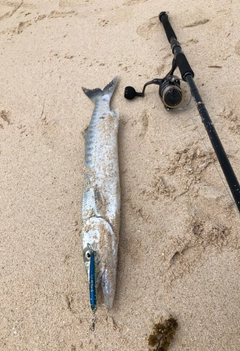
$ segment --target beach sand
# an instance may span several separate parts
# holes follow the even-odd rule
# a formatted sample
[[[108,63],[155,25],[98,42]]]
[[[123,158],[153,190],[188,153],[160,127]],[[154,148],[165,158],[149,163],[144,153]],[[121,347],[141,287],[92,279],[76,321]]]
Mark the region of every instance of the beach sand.
[[[240,121],[239,86],[240,32],[239,15],[240,5],[238,0],[176,1],[117,0],[111,3],[106,0],[48,0],[8,1],[0,0],[0,54],[1,70],[0,145],[0,224],[0,351],[57,351],[102,350],[141,351],[148,350],[148,338],[155,324],[172,316],[177,319],[179,325],[169,350],[186,351],[240,351],[239,323],[240,317],[239,214],[229,194],[229,190],[193,100],[187,110],[171,112],[165,110],[158,96],[158,87],[153,85],[147,88],[145,97],[130,101],[124,98],[124,86],[133,85],[140,92],[145,82],[157,77],[163,77],[170,69],[173,56],[163,28],[158,18],[160,11],[169,11],[169,19],[195,74],[195,82],[204,101],[238,179],[240,179]],[[111,108],[118,108],[120,113],[119,148],[122,205],[116,297],[113,309],[109,312],[99,302],[95,333],[90,332],[92,314],[89,305],[87,277],[83,264],[81,242],[81,205],[84,153],[83,131],[89,123],[94,106],[80,88],[102,88],[117,75],[119,83],[111,104]]]

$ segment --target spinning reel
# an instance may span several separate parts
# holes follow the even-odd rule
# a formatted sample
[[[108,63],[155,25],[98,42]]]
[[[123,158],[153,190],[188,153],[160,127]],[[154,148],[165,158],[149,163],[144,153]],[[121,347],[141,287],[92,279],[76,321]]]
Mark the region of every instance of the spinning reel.
[[[177,66],[176,61],[177,60],[173,59],[172,67],[169,73],[165,77],[161,79],[156,78],[146,83],[143,88],[142,92],[137,92],[133,87],[129,86],[126,87],[124,93],[124,97],[129,100],[131,100],[138,96],[139,97],[144,97],[144,93],[147,86],[153,84],[159,85],[159,96],[164,106],[167,110],[174,109],[181,109],[185,108],[189,103],[191,98],[191,94],[187,92],[187,90],[182,87],[182,83],[186,83],[185,82],[173,74]]]

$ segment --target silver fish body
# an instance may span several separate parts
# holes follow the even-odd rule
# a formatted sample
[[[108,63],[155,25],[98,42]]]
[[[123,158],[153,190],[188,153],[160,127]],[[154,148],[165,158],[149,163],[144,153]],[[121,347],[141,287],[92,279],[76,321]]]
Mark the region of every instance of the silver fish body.
[[[117,137],[118,133],[119,117],[118,112],[114,110],[110,111],[110,101],[117,84],[117,77],[102,90],[98,88],[93,90],[82,88],[86,95],[96,104],[91,118],[90,125],[84,133],[85,141],[85,161],[82,206],[82,239],[84,263],[89,280],[90,253],[95,252],[96,281],[96,285],[101,284],[104,298],[104,302],[108,309],[112,308],[115,293],[116,283],[117,257],[119,236],[120,216],[120,190],[118,156],[118,144]]]

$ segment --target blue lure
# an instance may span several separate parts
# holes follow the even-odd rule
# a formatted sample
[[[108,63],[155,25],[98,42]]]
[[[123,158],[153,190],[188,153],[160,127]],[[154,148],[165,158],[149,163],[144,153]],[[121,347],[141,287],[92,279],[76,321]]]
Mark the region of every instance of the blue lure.
[[[89,278],[89,287],[90,301],[90,305],[93,312],[95,312],[97,308],[97,304],[96,289],[96,283],[95,264],[95,255],[93,250],[90,255],[90,259]]]

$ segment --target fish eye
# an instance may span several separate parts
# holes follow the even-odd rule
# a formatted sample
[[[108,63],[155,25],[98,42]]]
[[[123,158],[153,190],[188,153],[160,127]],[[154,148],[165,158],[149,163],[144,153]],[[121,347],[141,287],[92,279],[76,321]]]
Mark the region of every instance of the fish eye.
[[[91,251],[89,250],[88,249],[85,253],[85,258],[88,260],[90,260],[91,255]]]

